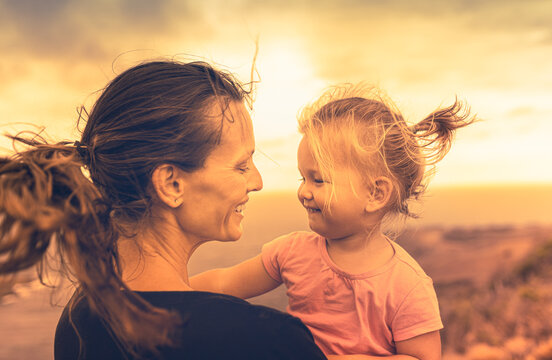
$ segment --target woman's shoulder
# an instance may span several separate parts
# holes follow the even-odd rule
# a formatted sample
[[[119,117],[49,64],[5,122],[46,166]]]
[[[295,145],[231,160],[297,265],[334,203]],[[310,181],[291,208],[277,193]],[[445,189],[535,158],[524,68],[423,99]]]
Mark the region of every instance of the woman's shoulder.
[[[145,299],[153,305],[178,312],[184,321],[184,328],[197,334],[203,331],[211,333],[222,333],[230,331],[238,331],[243,334],[248,332],[257,334],[257,337],[264,333],[274,333],[277,328],[295,328],[299,332],[304,332],[310,337],[310,333],[300,320],[286,313],[264,306],[252,304],[242,299],[227,295],[200,291],[189,291],[191,292],[138,293]]]
[[[181,346],[175,351],[185,355],[189,358],[211,359],[224,357],[231,358],[239,354],[240,358],[255,359],[322,359],[326,358],[314,343],[311,333],[300,320],[288,314],[263,306],[251,304],[244,300],[231,296],[221,294],[193,291],[195,292],[180,292],[160,294],[156,293],[140,294],[153,305],[178,311],[183,321],[180,334]]]
[[[242,299],[233,296],[215,293],[199,291],[176,291],[174,292],[138,292],[139,295],[151,304],[155,306],[176,311],[190,320],[196,319],[213,318],[209,320],[220,322],[226,322],[235,319],[240,319],[240,324],[244,324],[247,319],[253,325],[260,320],[265,320],[269,318],[275,321],[293,322],[296,318],[274,309],[259,305],[254,305]]]
[[[178,332],[178,347],[163,349],[164,358],[168,359],[177,358],[204,359],[232,358],[237,355],[246,359],[324,359],[325,357],[314,343],[311,333],[300,320],[290,315],[267,307],[251,304],[241,299],[225,295],[206,292],[190,291],[192,292],[138,292],[139,295],[154,306],[174,311],[181,316],[182,323]],[[90,309],[77,307],[75,316],[80,319],[86,319],[84,323],[77,321],[82,326],[87,326],[94,322],[90,317]]]

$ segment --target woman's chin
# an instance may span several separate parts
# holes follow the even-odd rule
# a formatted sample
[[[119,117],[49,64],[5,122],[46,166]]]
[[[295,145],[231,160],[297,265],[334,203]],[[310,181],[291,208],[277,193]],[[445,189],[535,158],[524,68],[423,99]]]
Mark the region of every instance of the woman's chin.
[[[241,238],[243,233],[243,229],[241,224],[240,222],[239,226],[233,227],[235,228],[228,229],[225,236],[221,239],[218,241],[227,242],[233,242],[237,241]]]

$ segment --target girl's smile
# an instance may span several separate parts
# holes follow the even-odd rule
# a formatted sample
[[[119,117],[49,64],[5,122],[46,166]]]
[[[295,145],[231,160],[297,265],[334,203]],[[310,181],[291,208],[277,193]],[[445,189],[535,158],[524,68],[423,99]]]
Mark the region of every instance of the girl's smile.
[[[312,230],[329,239],[340,239],[358,235],[364,235],[366,226],[365,200],[367,191],[358,174],[348,169],[340,169],[336,174],[335,178],[330,181],[323,179],[322,175],[309,147],[307,140],[303,138],[298,149],[298,167],[302,176],[301,183],[298,189],[298,199],[306,210],[308,215],[309,225]]]

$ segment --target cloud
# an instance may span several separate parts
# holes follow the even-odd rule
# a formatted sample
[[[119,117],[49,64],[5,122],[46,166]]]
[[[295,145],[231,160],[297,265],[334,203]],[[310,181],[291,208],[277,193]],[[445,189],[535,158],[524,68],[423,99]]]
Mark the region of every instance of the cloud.
[[[548,1],[469,1],[393,0],[384,2],[373,0],[318,1],[310,0],[284,2],[274,0],[262,1],[222,1],[208,0],[201,2],[169,0],[160,1],[138,0],[100,0],[96,1],[42,0],[5,0],[0,3],[1,30],[12,29],[13,37],[0,37],[0,46],[22,56],[33,56],[43,58],[65,58],[69,61],[99,61],[113,58],[122,52],[134,49],[156,48],[168,42],[179,42],[184,49],[222,37],[237,26],[250,27],[253,33],[258,32],[269,37],[292,35],[306,38],[311,56],[321,61],[320,74],[327,77],[344,77],[348,67],[354,73],[371,73],[381,67],[382,52],[396,54],[396,58],[387,63],[390,73],[396,71],[396,62],[408,63],[410,57],[440,58],[455,47],[466,48],[465,44],[455,42],[460,38],[471,42],[470,34],[477,35],[479,30],[486,31],[499,28],[515,32],[520,27],[538,29],[543,33],[539,41],[552,38],[547,17],[552,7]],[[431,71],[415,66],[401,70],[401,78],[417,80],[431,75]],[[439,54],[432,51],[436,40],[441,42],[444,51]],[[462,33],[449,39],[442,37],[457,31]]]
[[[70,8],[67,1],[50,1],[8,0],[3,3],[2,14],[2,27],[9,27],[15,30],[14,36],[10,38],[5,38],[2,45],[3,48],[10,48],[11,52],[21,56],[52,57],[57,58],[61,55],[68,57],[76,54],[80,56],[95,58],[101,51],[99,44],[88,37],[84,32],[84,28],[69,12]]]
[[[269,160],[263,165],[277,176],[280,172],[295,171],[295,144],[280,142],[273,145],[264,141],[295,131],[295,115],[300,106],[311,100],[326,86],[337,83],[366,81],[386,89],[409,120],[421,119],[442,102],[446,103],[457,94],[486,120],[458,134],[459,140],[512,139],[521,134],[549,133],[546,122],[552,87],[552,70],[548,61],[552,57],[551,2],[547,0],[452,0],[448,1],[374,0],[264,0],[208,0],[198,1],[98,0],[94,1],[44,0],[0,0],[0,47],[3,53],[0,59],[0,122],[20,120],[62,125],[73,122],[75,106],[96,96],[90,93],[102,87],[117,73],[143,59],[182,53],[199,55],[209,61],[220,62],[247,80],[256,36],[260,35],[258,66],[261,78],[255,121],[259,148],[279,164]]]
[[[331,82],[338,82],[366,80],[378,84],[383,80],[389,83],[418,88],[424,84],[447,83],[466,88],[486,87],[491,88],[507,88],[526,84],[538,74],[543,88],[551,83],[551,72],[547,60],[552,54],[552,49],[544,44],[550,33],[551,26],[544,20],[552,10],[550,2],[534,1],[520,3],[511,1],[484,1],[480,2],[450,1],[443,2],[429,1],[416,2],[394,1],[377,4],[371,2],[347,1],[339,7],[334,3],[323,2],[315,9],[310,17],[299,16],[287,27],[295,30],[298,37],[305,37],[305,48],[316,67],[317,75]]]
[[[128,50],[125,45],[136,44],[137,48],[150,42],[159,35],[165,35],[170,32],[172,23],[171,7],[168,1],[126,0],[111,1],[105,0],[76,2],[65,0],[4,0],[1,5],[0,26],[13,30],[11,38],[2,38],[1,48],[10,48],[11,52],[24,56],[61,60],[96,61],[113,57],[113,52]],[[186,11],[180,12],[185,21]]]
[[[515,118],[520,117],[524,117],[533,115],[536,113],[536,109],[534,107],[528,106],[519,106],[515,108],[510,110],[507,115],[510,117],[514,117]]]

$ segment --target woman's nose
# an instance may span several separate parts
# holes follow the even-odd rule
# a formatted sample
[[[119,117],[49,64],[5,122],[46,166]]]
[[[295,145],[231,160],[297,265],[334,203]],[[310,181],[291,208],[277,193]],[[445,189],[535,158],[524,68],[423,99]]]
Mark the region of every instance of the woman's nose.
[[[248,192],[253,191],[258,191],[262,189],[263,187],[263,183],[261,175],[257,168],[254,164],[252,164],[251,175],[249,179],[248,180],[249,184],[248,188]]]

